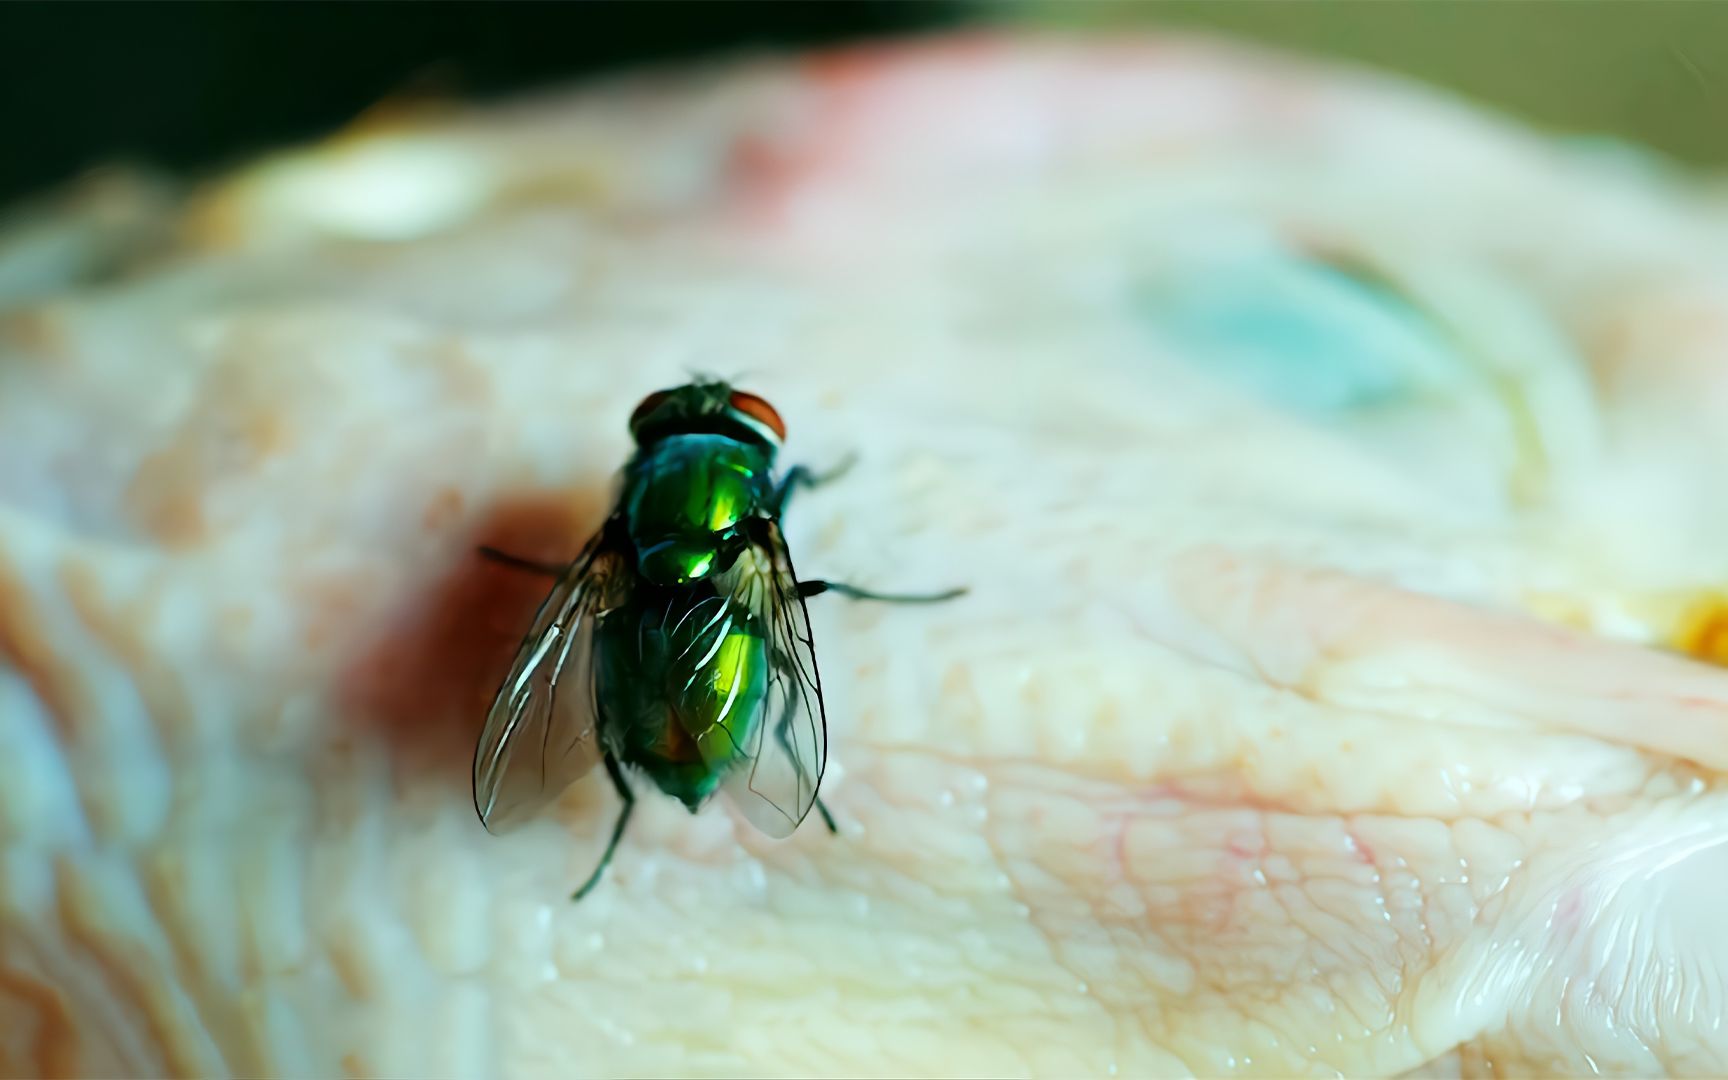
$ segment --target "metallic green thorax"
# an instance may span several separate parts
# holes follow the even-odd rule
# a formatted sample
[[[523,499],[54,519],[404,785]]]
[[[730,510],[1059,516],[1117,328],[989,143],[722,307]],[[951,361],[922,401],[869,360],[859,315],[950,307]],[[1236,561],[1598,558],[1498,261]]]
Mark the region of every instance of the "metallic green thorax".
[[[622,502],[629,533],[637,552],[639,574],[647,583],[660,586],[688,585],[727,568],[741,547],[740,522],[766,505],[772,492],[773,448],[720,434],[694,433],[669,435],[641,448],[626,470]]]

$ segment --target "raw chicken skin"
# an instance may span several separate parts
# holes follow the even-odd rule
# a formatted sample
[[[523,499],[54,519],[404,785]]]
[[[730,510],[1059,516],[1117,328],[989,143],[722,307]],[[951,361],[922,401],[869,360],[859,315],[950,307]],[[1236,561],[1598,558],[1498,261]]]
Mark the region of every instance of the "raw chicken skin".
[[[0,1071],[11,1076],[997,1076],[1705,1074],[1728,1072],[1728,932],[1713,918],[1728,871],[1728,676],[1709,664],[1728,563],[1728,501],[1712,497],[1728,460],[1728,250],[1720,205],[1642,159],[1550,143],[1400,84],[1196,42],[1031,41],[983,36],[652,76],[498,109],[398,116],[222,179],[175,210],[176,245],[116,279],[4,298],[0,426]],[[542,560],[570,556],[604,515],[634,403],[697,369],[735,377],[788,418],[788,463],[860,462],[845,479],[796,500],[786,523],[802,573],[891,590],[970,586],[965,599],[931,608],[812,602],[834,748],[824,793],[841,826],[768,841],[720,802],[695,817],[648,790],[606,881],[572,906],[617,808],[603,776],[589,776],[530,828],[493,838],[475,820],[466,777],[478,724],[545,583],[475,557],[483,541]]]

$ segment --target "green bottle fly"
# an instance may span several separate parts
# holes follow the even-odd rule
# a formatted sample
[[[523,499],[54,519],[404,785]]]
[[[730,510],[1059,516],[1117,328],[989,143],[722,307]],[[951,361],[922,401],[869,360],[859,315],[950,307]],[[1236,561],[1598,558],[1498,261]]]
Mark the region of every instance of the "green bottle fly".
[[[483,548],[488,557],[556,578],[487,717],[477,745],[473,779],[476,810],[488,829],[500,833],[531,815],[601,761],[623,803],[603,856],[576,899],[597,885],[625,831],[635,799],[625,771],[639,772],[695,814],[716,791],[725,791],[753,825],[778,838],[792,834],[814,806],[832,831],[834,823],[818,796],[827,758],[826,716],[805,599],[829,591],[859,599],[925,603],[959,596],[964,589],[926,596],[889,596],[830,582],[798,580],[778,522],[792,493],[825,480],[797,466],[778,479],[772,470],[786,431],[778,414],[764,399],[708,379],[652,394],[637,407],[629,424],[637,449],[625,468],[615,511],[572,564],[554,568]]]

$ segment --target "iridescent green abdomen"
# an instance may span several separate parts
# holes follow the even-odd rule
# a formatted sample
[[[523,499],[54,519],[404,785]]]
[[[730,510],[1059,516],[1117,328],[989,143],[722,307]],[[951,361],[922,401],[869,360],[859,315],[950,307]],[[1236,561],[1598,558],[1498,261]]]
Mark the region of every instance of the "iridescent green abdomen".
[[[760,621],[738,603],[702,588],[667,590],[650,601],[613,611],[599,625],[595,639],[596,689],[603,729],[616,743],[612,752],[640,768],[664,792],[682,801],[693,812],[712,794],[731,766],[745,759],[761,715],[768,684],[768,650]]]
[[[706,578],[720,567],[740,521],[764,505],[772,490],[772,451],[719,434],[688,434],[666,437],[642,449],[626,473],[622,501],[643,579],[655,585],[683,585]]]

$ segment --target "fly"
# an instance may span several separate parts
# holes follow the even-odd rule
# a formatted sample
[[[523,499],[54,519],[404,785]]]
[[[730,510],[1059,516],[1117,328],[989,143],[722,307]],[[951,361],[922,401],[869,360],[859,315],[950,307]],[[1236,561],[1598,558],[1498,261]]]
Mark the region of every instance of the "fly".
[[[779,522],[793,493],[831,480],[798,465],[777,478],[773,469],[786,429],[769,402],[718,381],[701,381],[651,394],[634,410],[629,427],[637,448],[623,469],[620,495],[610,517],[569,565],[541,564],[483,547],[486,557],[555,579],[498,693],[478,740],[472,771],[475,808],[487,829],[500,833],[528,818],[601,762],[622,804],[603,856],[573,899],[580,900],[598,884],[625,832],[636,800],[625,770],[639,772],[693,813],[723,790],[753,825],[777,839],[791,835],[814,807],[832,833],[835,822],[818,795],[827,759],[826,717],[805,599],[828,591],[861,600],[919,603],[957,598],[965,589],[926,595],[883,595],[835,582],[798,580]]]

